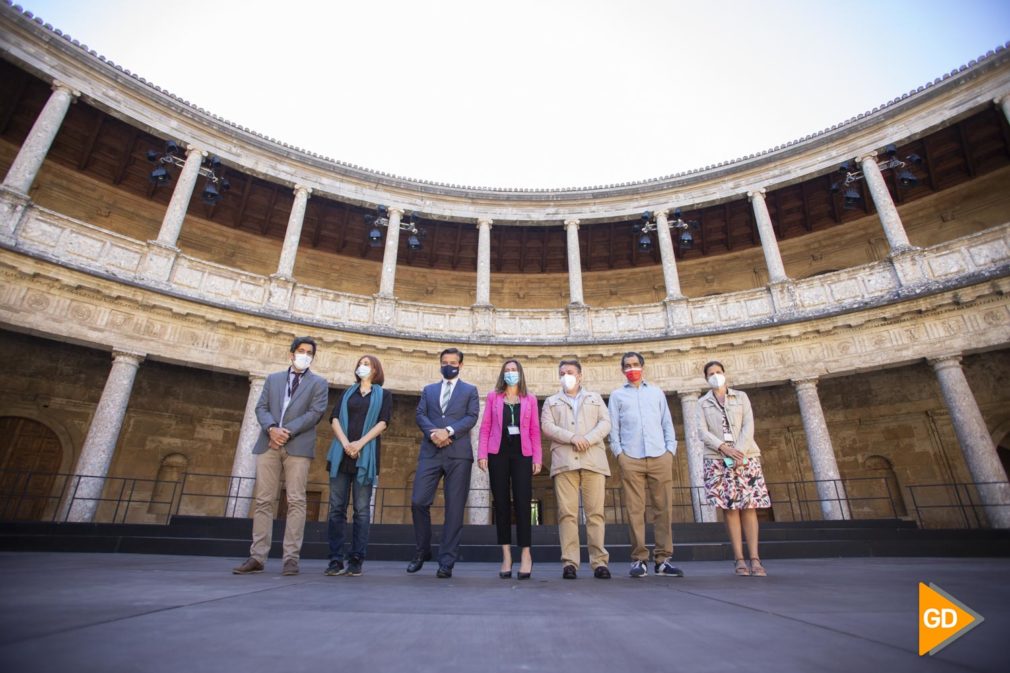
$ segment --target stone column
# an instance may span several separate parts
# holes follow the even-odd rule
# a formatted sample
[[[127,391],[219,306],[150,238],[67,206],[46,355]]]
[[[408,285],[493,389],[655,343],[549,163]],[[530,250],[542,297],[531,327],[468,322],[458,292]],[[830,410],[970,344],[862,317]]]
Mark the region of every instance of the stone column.
[[[490,307],[490,264],[491,246],[490,231],[493,220],[486,218],[478,218],[477,280],[476,293],[476,306]]]
[[[70,105],[81,94],[60,82],[54,82],[53,91],[43,108],[13,161],[3,182],[3,186],[21,194],[28,193],[62,124]]]
[[[910,251],[913,247],[910,243],[904,227],[876,161],[876,152],[858,158],[863,175],[877,210],[881,224],[890,247],[892,254]]]
[[[704,476],[703,459],[704,447],[700,437],[699,412],[698,403],[699,395],[697,391],[679,392],[684,423],[684,443],[687,453],[690,488],[695,522],[716,522],[717,518],[714,506],[708,504],[704,491]]]
[[[228,497],[224,515],[227,517],[242,518],[248,517],[254,489],[256,472],[256,457],[252,454],[252,450],[262,431],[254,412],[265,383],[265,376],[260,374],[249,374],[250,388],[232,466]]]
[[[199,174],[200,167],[207,152],[198,148],[190,146],[187,151],[187,157],[178,179],[169,204],[166,211],[157,239],[158,244],[168,247],[175,247],[178,239]]]
[[[578,231],[579,219],[565,219],[564,224],[567,236],[567,248],[568,270],[570,289],[570,304],[577,305],[584,305],[581,268],[581,258]]]
[[[780,283],[789,280],[786,274],[765,198],[765,188],[746,193],[752,204],[759,235],[769,275],[770,283]]]
[[[948,409],[955,432],[990,525],[995,528],[1010,528],[1010,487],[1007,483],[1007,475],[1004,470],[986,424],[964,374],[959,355],[951,355],[930,360],[940,385],[943,398]]]
[[[666,292],[665,300],[678,300],[683,298],[680,284],[672,238],[670,231],[666,210],[660,210],[656,212],[657,235],[661,256]]]
[[[112,366],[77,462],[68,496],[72,498],[66,520],[73,522],[91,522],[98,508],[105,482],[112,460],[138,368],[145,356],[140,354],[114,350]]]
[[[388,208],[388,221],[380,285],[378,296],[382,298],[393,299],[400,227],[401,217],[404,211],[399,208]]]
[[[479,437],[479,431],[486,405],[486,399],[482,396],[480,400],[480,410],[477,422],[470,432],[473,456],[473,462],[471,471],[470,486],[466,503],[467,509],[466,523],[473,525],[486,525],[491,523],[490,511],[491,503],[491,498],[488,472],[481,471],[477,464],[477,457]]]
[[[1001,97],[994,99],[994,103],[1000,106],[1009,123],[1010,121],[1010,94],[1006,94]]]
[[[293,271],[304,220],[308,199],[312,189],[297,184],[294,188],[294,202],[290,213],[284,241],[277,270],[275,276],[288,280],[293,280]]]
[[[791,381],[796,390],[814,478],[824,520],[843,520],[851,518],[844,488],[817,390],[817,378],[808,378]]]

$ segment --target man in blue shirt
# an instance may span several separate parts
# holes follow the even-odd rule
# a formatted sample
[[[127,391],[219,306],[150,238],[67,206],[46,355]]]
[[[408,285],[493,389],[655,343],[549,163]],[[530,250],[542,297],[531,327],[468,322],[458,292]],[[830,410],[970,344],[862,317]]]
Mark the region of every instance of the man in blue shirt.
[[[654,570],[658,576],[683,577],[684,573],[672,563],[672,467],[677,445],[671,414],[665,395],[661,389],[645,382],[643,378],[644,357],[635,351],[622,355],[621,368],[628,382],[611,393],[608,405],[612,424],[609,444],[621,468],[624,499],[628,518],[632,550],[631,578],[648,575],[649,550],[646,546],[645,533],[646,492],[648,491],[655,516]]]

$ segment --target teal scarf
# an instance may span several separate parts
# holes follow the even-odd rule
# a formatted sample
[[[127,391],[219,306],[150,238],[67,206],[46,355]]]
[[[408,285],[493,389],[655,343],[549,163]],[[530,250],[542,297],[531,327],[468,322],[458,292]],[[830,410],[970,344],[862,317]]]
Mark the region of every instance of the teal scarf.
[[[356,479],[357,483],[364,485],[374,484],[376,479],[376,439],[373,439],[363,446],[356,463],[357,470]],[[383,388],[378,385],[373,385],[368,408],[362,430],[362,435],[366,434],[377,423],[383,400]],[[334,439],[331,443],[327,457],[330,467],[330,478],[336,478],[340,463],[343,457],[343,448],[338,440]],[[348,399],[359,390],[360,384],[356,383],[345,392],[341,400],[338,418],[341,426],[346,435],[348,428]]]

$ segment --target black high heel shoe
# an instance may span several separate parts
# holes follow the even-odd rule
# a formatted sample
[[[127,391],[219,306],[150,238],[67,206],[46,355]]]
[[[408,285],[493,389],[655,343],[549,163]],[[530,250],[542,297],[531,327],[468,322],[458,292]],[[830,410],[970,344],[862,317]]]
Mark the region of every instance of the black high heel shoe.
[[[510,569],[507,571],[500,571],[498,574],[499,578],[504,579],[511,579],[512,574],[511,567],[510,565]]]
[[[529,572],[525,572],[519,571],[517,573],[517,578],[520,580],[527,580],[531,578],[532,572],[532,563],[531,563]]]

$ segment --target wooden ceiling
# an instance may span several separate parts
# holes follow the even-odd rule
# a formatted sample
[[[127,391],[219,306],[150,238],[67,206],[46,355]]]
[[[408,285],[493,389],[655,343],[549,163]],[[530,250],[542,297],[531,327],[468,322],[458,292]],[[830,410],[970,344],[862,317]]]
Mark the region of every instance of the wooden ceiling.
[[[148,150],[162,151],[165,140],[145,133],[81,101],[72,105],[47,158],[113,186],[167,206],[174,182],[157,188],[148,178],[153,166],[145,157]],[[885,172],[885,178],[897,204],[914,200],[1010,164],[1010,127],[1001,111],[994,106],[899,148],[899,158],[914,153],[923,158],[923,165],[912,167],[920,182],[914,187],[901,187],[893,170]],[[282,240],[293,200],[292,189],[225,167],[224,174],[232,186],[220,202],[210,207],[199,198],[199,184],[189,209],[190,214],[223,226]],[[767,202],[777,237],[781,240],[840,225],[874,212],[863,180],[854,185],[863,195],[860,209],[845,210],[841,195],[829,190],[837,176],[832,173],[768,192]],[[566,236],[560,221],[557,227],[507,225],[492,227],[492,270],[497,273],[567,272]],[[307,209],[300,245],[345,256],[380,261],[384,250],[368,246],[366,216],[374,211],[313,195]],[[743,195],[739,200],[683,213],[683,219],[699,222],[692,250],[675,249],[679,260],[706,257],[760,245],[750,202]],[[426,234],[421,251],[408,250],[402,235],[398,263],[416,267],[471,271],[476,270],[477,224],[418,219]],[[579,230],[583,270],[598,271],[655,265],[661,263],[657,244],[648,252],[639,251],[634,226],[639,220],[581,225]],[[20,146],[50,94],[49,85],[5,61],[0,61],[0,138]]]

